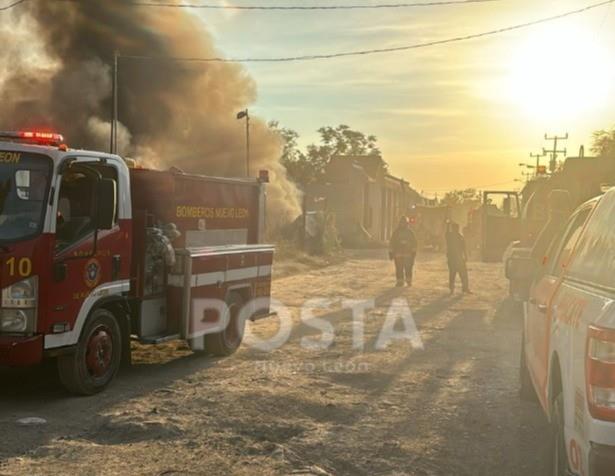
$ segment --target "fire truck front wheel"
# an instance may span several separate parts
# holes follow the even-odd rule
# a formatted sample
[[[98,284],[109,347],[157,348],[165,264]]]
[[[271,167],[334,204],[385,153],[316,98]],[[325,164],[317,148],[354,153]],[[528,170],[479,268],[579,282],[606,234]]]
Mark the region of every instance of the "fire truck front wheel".
[[[222,332],[205,336],[204,341],[205,349],[210,353],[214,355],[223,357],[232,355],[240,346],[242,342],[245,329],[245,321],[240,318],[240,312],[244,305],[244,300],[240,294],[234,292],[229,295],[227,302],[229,313],[229,322],[227,328]]]
[[[120,326],[112,313],[105,309],[97,309],[91,314],[86,323],[74,354],[58,357],[58,367],[60,379],[65,388],[72,393],[78,395],[94,395],[107,387],[116,375],[121,363],[122,343]]]

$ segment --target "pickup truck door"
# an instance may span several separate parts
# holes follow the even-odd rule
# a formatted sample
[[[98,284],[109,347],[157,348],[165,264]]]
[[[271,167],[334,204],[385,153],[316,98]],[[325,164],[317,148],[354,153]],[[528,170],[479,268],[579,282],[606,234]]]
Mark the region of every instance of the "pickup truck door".
[[[546,393],[549,365],[551,328],[553,313],[552,305],[554,297],[558,290],[567,265],[592,208],[588,206],[580,209],[571,217],[564,233],[553,241],[548,251],[540,273],[535,280],[530,293],[525,322],[525,340],[527,364],[542,403],[546,405]]]

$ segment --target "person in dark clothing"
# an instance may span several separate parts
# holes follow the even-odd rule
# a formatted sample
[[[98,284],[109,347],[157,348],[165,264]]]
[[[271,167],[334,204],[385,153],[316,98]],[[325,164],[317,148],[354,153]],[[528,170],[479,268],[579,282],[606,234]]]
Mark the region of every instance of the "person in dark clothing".
[[[467,260],[467,255],[465,239],[461,234],[459,230],[459,225],[455,223],[451,223],[446,234],[447,255],[449,272],[449,287],[451,294],[454,293],[456,276],[459,275],[462,283],[463,293],[470,294],[468,273],[466,264]]]
[[[410,226],[409,221],[406,217],[402,217],[398,226],[391,237],[390,244],[390,258],[395,261],[397,284],[398,287],[403,286],[405,282],[408,286],[412,286],[413,270],[417,249],[417,242],[416,237]]]

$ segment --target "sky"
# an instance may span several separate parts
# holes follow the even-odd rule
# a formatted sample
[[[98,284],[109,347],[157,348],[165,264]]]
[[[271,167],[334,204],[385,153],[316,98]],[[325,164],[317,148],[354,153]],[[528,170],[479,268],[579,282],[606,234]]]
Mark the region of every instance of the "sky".
[[[589,151],[594,130],[615,128],[615,2],[590,11],[532,27],[481,38],[424,48],[382,54],[298,62],[244,63],[245,73],[252,77],[258,93],[255,101],[247,105],[252,115],[298,131],[302,148],[319,140],[318,128],[343,124],[378,138],[379,146],[392,174],[405,179],[416,189],[430,196],[455,189],[513,189],[522,186],[522,164],[535,161],[528,156],[551,144],[543,139],[545,134],[569,135],[569,140],[561,145],[574,157],[582,144]],[[188,9],[200,17],[213,38],[220,56],[231,58],[302,56],[398,47],[471,35],[533,21],[586,7],[602,0],[499,0],[459,5],[362,10],[266,11]],[[176,0],[183,3],[255,5],[364,5],[426,0]],[[31,41],[31,55],[25,58],[26,65],[39,64],[44,44]],[[155,18],[169,12],[169,8],[150,8]],[[15,65],[7,61],[0,65],[0,77]],[[16,26],[8,22],[0,32],[13,34]],[[21,25],[23,37],[29,39],[29,22]],[[250,90],[240,98],[253,96]],[[5,54],[16,54],[9,48]]]
[[[530,161],[529,153],[542,151],[544,134],[570,134],[566,146],[570,155],[576,155],[581,144],[589,148],[593,130],[615,127],[615,6],[604,6],[593,11],[543,25],[485,38],[397,53],[295,63],[245,64],[258,87],[258,99],[250,107],[253,114],[298,131],[303,145],[319,140],[316,131],[320,126],[343,124],[378,137],[382,153],[393,174],[406,178],[413,187],[430,195],[460,188],[519,188],[522,168],[518,164]],[[200,13],[222,54],[228,57],[267,57],[303,55],[400,46],[476,33],[530,21],[590,5],[597,0],[503,0],[481,4],[382,10],[291,12],[234,11],[206,11]],[[383,1],[353,0],[243,0],[239,5],[375,4]]]

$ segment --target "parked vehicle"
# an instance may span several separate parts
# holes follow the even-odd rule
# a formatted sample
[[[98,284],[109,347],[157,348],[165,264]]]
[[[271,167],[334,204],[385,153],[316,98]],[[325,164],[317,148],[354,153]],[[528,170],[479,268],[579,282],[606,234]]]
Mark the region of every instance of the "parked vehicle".
[[[444,250],[446,245],[445,240],[447,225],[449,223],[451,210],[449,206],[434,206],[416,205],[411,207],[409,214],[411,224],[414,229],[420,247],[433,249],[437,251]]]
[[[519,230],[515,235],[515,241],[509,244],[504,254],[504,261],[508,270],[510,259],[520,257],[528,256],[533,253],[536,242],[553,217],[554,208],[558,215],[568,215],[577,207],[591,198],[599,195],[609,188],[615,181],[615,162],[610,158],[585,157],[582,149],[579,157],[568,157],[561,168],[552,175],[539,175],[525,184],[521,193],[522,199],[521,203],[522,207]],[[507,271],[507,278],[511,279],[510,286],[510,295],[513,300],[519,300],[527,290],[528,282],[512,280]],[[556,199],[554,204],[554,194]]]
[[[509,261],[509,273],[516,278],[532,277],[525,305],[520,374],[522,397],[539,401],[552,426],[552,475],[605,476],[615,474],[615,188],[604,195],[586,202],[572,214],[564,229],[553,240],[537,270],[534,258],[517,256]]]
[[[27,366],[39,364],[43,359],[56,357],[61,381],[71,392],[88,395],[101,391],[113,380],[122,361],[129,361],[131,335],[144,343],[158,343],[173,339],[186,339],[195,351],[230,356],[241,344],[246,317],[252,319],[268,315],[274,248],[260,244],[264,229],[265,175],[260,179],[226,179],[184,174],[180,172],[130,169],[120,156],[68,148],[59,134],[31,132],[0,133],[0,284],[3,293],[0,314],[0,365]],[[250,308],[245,305],[257,299],[258,307]]]
[[[519,238],[521,230],[520,203],[518,193],[513,191],[487,191],[483,193],[483,198],[481,222],[481,254],[482,260],[486,262],[495,261],[501,261],[505,250],[509,244]]]

